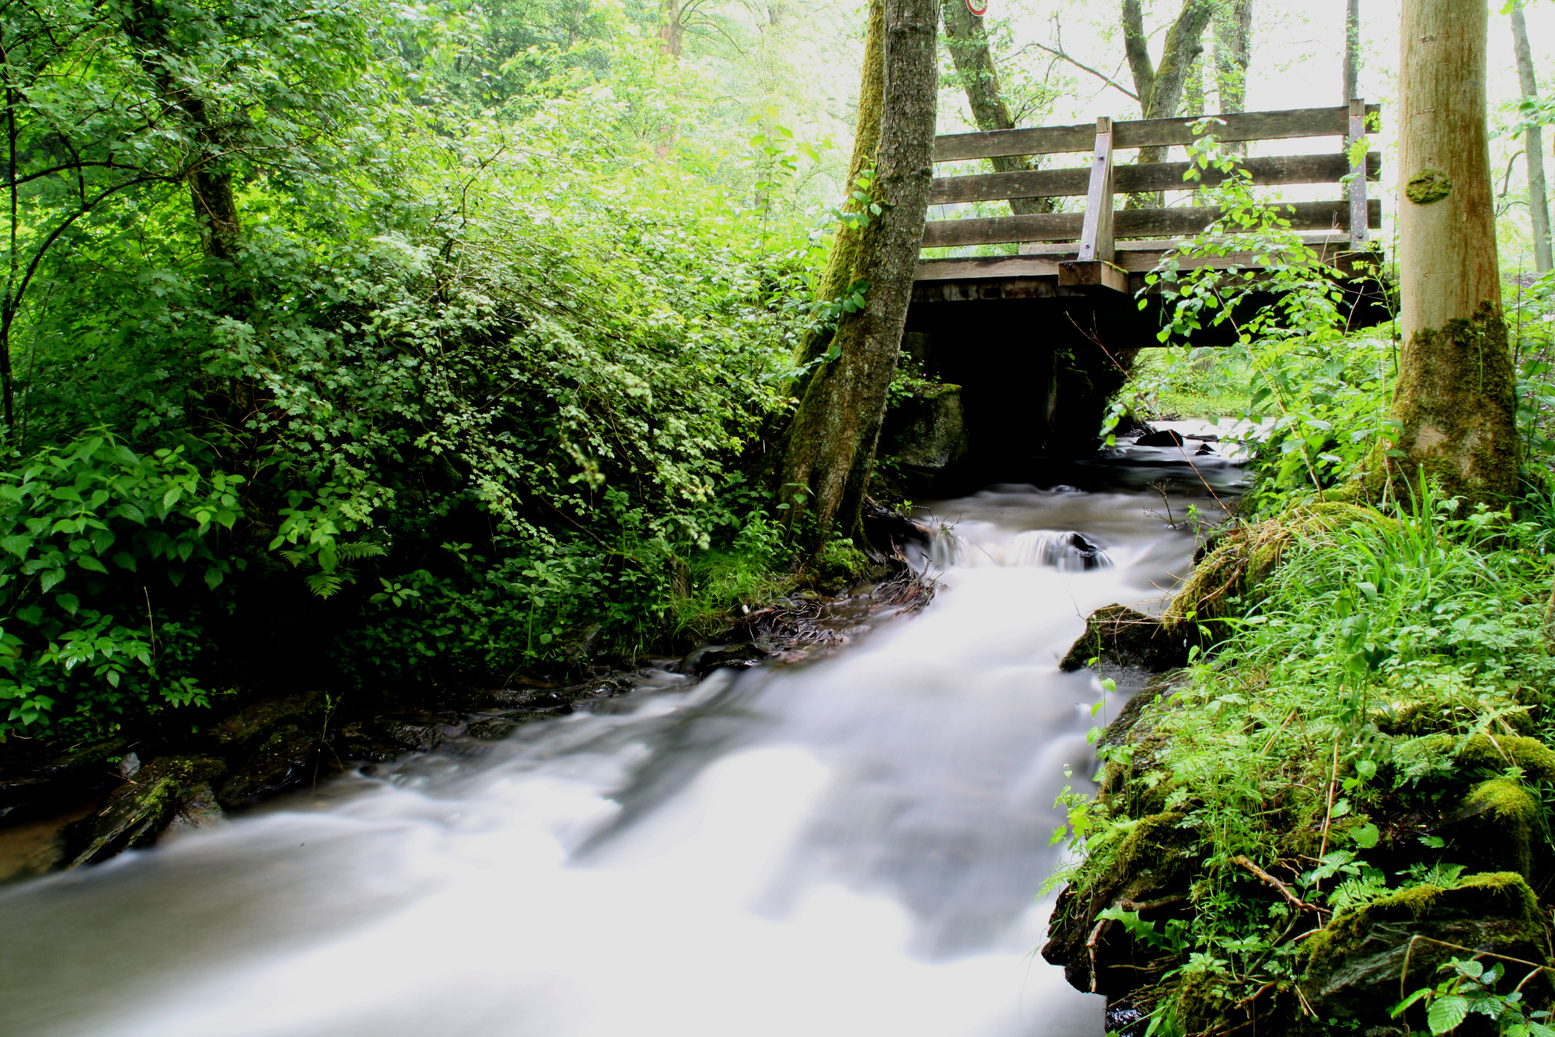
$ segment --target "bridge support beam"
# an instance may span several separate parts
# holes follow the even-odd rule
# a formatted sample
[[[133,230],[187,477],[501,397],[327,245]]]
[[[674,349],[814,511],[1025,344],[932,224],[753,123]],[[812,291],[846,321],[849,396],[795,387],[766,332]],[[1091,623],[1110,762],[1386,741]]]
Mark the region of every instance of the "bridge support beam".
[[[1083,294],[1089,294],[1094,290],[1127,294],[1129,289],[1128,271],[1115,263],[1103,260],[1070,260],[1059,262],[1057,282],[1060,289],[1078,289]]]

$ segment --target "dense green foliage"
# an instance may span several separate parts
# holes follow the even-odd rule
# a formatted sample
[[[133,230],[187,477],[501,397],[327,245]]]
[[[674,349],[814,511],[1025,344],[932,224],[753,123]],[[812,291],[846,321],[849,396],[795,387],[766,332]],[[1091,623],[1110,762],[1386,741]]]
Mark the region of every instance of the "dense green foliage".
[[[97,6],[36,0],[0,13],[9,119],[10,225],[1,345],[8,360],[0,577],[4,653],[0,737],[95,728],[309,671],[308,682],[377,688],[434,680],[499,680],[524,667],[570,665],[584,646],[626,652],[710,623],[732,604],[775,588],[787,555],[744,471],[784,409],[793,347],[811,309],[806,292],[825,243],[800,195],[825,153],[775,123],[768,104],[754,142],[738,110],[656,157],[665,129],[717,87],[707,68],[664,61],[653,14],[604,5],[579,13],[537,4],[484,12],[341,2],[132,0]]]

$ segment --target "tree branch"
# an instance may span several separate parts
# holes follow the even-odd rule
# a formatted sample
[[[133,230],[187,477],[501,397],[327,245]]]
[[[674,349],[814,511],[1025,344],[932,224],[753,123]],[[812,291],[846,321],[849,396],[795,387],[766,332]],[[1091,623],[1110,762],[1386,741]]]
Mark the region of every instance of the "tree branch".
[[[1141,100],[1139,94],[1126,88],[1102,72],[1077,60],[1063,51],[1035,41],[1031,45],[1047,52],[1095,76],[1106,84],[1118,90],[1137,102]]]

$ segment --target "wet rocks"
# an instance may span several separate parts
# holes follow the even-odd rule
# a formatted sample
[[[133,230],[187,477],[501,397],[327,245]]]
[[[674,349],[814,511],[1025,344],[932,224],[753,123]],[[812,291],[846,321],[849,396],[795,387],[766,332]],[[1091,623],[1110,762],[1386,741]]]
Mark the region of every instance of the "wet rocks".
[[[124,850],[148,846],[186,805],[207,818],[212,782],[226,771],[225,761],[210,757],[161,757],[141,768],[108,798],[107,802],[90,816],[71,825],[65,831],[69,869],[103,860]]]
[[[1301,984],[1303,995],[1321,1017],[1342,1020],[1375,1020],[1383,1008],[1401,999],[1399,994],[1434,984],[1439,977],[1435,969],[1452,957],[1465,957],[1475,952],[1495,955],[1507,969],[1502,989],[1513,990],[1530,970],[1526,963],[1550,964],[1544,948],[1546,932],[1533,891],[1519,874],[1506,872],[1469,875],[1450,889],[1427,884],[1388,895],[1340,916],[1307,941],[1307,968]],[[1540,976],[1521,988],[1527,1001],[1540,1004],[1549,995],[1549,982]]]
[[[1155,673],[1182,666],[1187,660],[1188,645],[1183,634],[1168,632],[1161,620],[1116,603],[1094,611],[1088,618],[1086,631],[1076,640],[1060,663],[1061,670],[1072,672],[1089,665],[1092,658],[1116,667],[1137,667]]]
[[[295,784],[305,774],[316,773],[331,704],[328,696],[321,692],[307,692],[252,704],[211,727],[206,737],[231,764],[230,777],[216,788],[217,801],[230,810]]]
[[[769,654],[753,642],[735,642],[726,644],[706,644],[695,649],[684,658],[681,664],[681,672],[700,677],[717,669],[726,667],[745,668],[757,665]]]
[[[1155,447],[1182,447],[1185,441],[1183,436],[1174,430],[1165,429],[1150,432],[1139,436],[1134,442],[1134,446]]]

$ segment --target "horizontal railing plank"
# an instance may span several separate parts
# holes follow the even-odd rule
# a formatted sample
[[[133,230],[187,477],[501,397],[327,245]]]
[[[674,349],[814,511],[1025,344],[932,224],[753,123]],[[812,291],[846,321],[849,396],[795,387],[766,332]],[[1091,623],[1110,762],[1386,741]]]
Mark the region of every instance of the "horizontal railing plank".
[[[1038,127],[943,135],[935,139],[934,157],[937,162],[1009,156],[1069,153],[1091,150],[1095,137],[1094,122],[1070,126]],[[1320,136],[1344,136],[1348,134],[1348,106],[1337,107],[1237,113],[1218,117],[1225,125],[1209,122],[1205,131],[1223,141],[1255,141]],[[1205,116],[1114,122],[1114,149],[1164,145],[1184,145],[1198,139],[1191,127]],[[1368,117],[1380,112],[1380,106],[1368,105]]]
[[[922,247],[946,247],[1033,241],[1057,241],[1078,239],[1082,229],[1083,213],[1065,213],[954,220],[929,221],[925,226]],[[1212,207],[1184,207],[1180,208],[1117,210],[1114,231],[1116,238],[1177,237],[1196,234],[1220,217],[1220,209]],[[1278,215],[1289,221],[1291,230],[1348,229],[1349,201],[1281,203]],[[1368,202],[1368,226],[1381,227],[1381,200],[1373,199]]]
[[[1019,198],[1085,196],[1090,173],[1086,167],[1044,170],[1018,171],[939,178],[932,183],[930,204],[989,201]],[[1348,155],[1333,154],[1248,158],[1241,163],[1255,185],[1278,185],[1338,182],[1350,172]],[[1192,189],[1221,183],[1228,175],[1215,168],[1207,169],[1199,181],[1183,180],[1192,164],[1186,161],[1115,166],[1114,189],[1117,194]],[[1378,151],[1367,154],[1367,175],[1369,180],[1380,180],[1382,157]]]
[[[1074,258],[1074,248],[1067,255],[974,257],[920,260],[916,267],[915,282],[1036,278],[1057,278],[1061,259]],[[1207,267],[1214,269],[1259,268],[1264,255],[1250,251],[1212,257],[1178,258],[1178,269],[1185,270]],[[1172,250],[1169,246],[1148,249],[1119,249],[1116,264],[1131,274],[1144,274],[1155,270],[1163,257]],[[1340,270],[1348,271],[1352,264],[1345,258],[1352,253],[1334,251],[1309,243],[1311,251],[1327,254],[1328,261],[1336,263]],[[1348,245],[1348,238],[1338,238],[1335,244]]]

